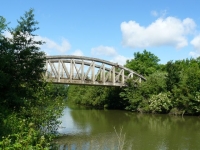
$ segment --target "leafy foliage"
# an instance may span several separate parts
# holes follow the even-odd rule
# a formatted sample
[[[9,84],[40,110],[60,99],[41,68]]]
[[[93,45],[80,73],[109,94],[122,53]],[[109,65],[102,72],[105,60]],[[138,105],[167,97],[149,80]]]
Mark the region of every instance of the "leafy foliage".
[[[174,99],[174,107],[178,108],[177,109],[185,111],[185,113],[190,114],[196,114],[196,110],[194,108],[197,106],[199,106],[198,102],[195,100],[196,95],[199,91],[200,89],[200,85],[199,87],[200,82],[199,59],[197,58],[196,60],[194,59],[179,61],[177,61],[173,64],[176,64],[176,66],[178,62],[178,68],[173,72],[179,72],[175,74],[178,74],[175,81],[174,82],[174,86],[171,87],[172,99]],[[170,80],[169,77],[168,80]]]
[[[52,135],[56,130],[60,122],[57,120],[61,115],[65,105],[65,100],[68,87],[59,85],[53,85],[50,83],[46,83],[43,79],[45,56],[44,52],[40,51],[40,46],[44,43],[41,41],[36,41],[34,33],[39,27],[35,26],[39,23],[34,19],[33,9],[30,9],[25,15],[18,20],[18,25],[16,28],[7,30],[11,33],[11,38],[5,37],[1,34],[7,29],[6,19],[0,17],[0,68],[0,139],[3,139],[0,143],[0,149],[38,149],[50,149],[50,143],[53,136]]]
[[[161,113],[165,113],[170,111],[168,110],[170,110],[172,106],[171,99],[169,97],[168,93],[160,93],[157,95],[152,95],[150,99],[149,100],[149,110],[154,113],[156,112]]]
[[[1,125],[1,134],[4,135],[0,143],[0,147],[5,147],[9,149],[49,149],[51,142],[53,137],[55,137],[54,133],[55,133],[60,123],[59,119],[65,106],[65,102],[62,96],[54,95],[55,91],[54,90],[56,85],[48,84],[35,91],[35,96],[38,99],[24,99],[26,105],[20,108],[19,112],[17,113],[14,112],[6,117]]]
[[[119,96],[121,89],[117,87],[104,87],[90,86],[86,86],[70,85],[69,88],[68,92],[68,96],[67,98],[69,103],[82,104],[80,105],[90,106],[98,108],[119,108],[119,109],[124,107],[125,105],[125,104],[121,98]]]
[[[172,63],[174,62],[170,61],[166,64],[166,69],[167,73],[166,77],[168,78],[166,78],[167,90],[171,92],[173,88],[175,88],[179,82],[180,80],[180,75],[181,71],[180,73],[181,68],[180,67],[179,62]]]
[[[167,74],[164,72],[158,72],[160,71],[156,72],[147,77],[145,82],[135,84],[132,80],[129,80],[128,87],[125,87],[123,92],[120,93],[120,95],[124,100],[129,102],[130,106],[129,104],[126,108],[127,110],[144,112],[148,112],[149,110],[148,108],[149,102],[148,102],[152,95],[156,95],[166,90],[165,75]]]
[[[137,52],[138,53],[134,53],[134,59],[130,60],[127,60],[125,67],[126,67],[135,71],[142,75],[147,76],[153,73],[157,70],[158,70],[160,66],[159,66],[158,62],[161,60],[159,58],[150,52],[149,52],[145,50],[144,49],[143,53]]]
[[[134,54],[135,58],[130,61],[127,61],[126,67],[128,67],[145,75],[147,80],[147,81],[140,84],[136,84],[131,81],[132,80],[128,81],[128,87],[124,88],[124,91],[119,94],[126,102],[127,100],[129,105],[126,106],[127,111],[128,110],[143,112],[164,113],[171,112],[172,109],[173,114],[182,114],[184,113],[189,114],[193,114],[198,115],[200,106],[199,105],[199,99],[198,95],[200,90],[200,58],[195,59],[191,59],[181,60],[173,62],[174,61],[170,61],[165,65],[159,65],[158,63],[159,59],[156,56],[145,50],[143,53],[138,53],[140,52]]]
[[[20,18],[18,22],[19,25],[14,29],[10,30],[12,38],[5,38],[1,40],[0,51],[0,58],[1,62],[0,69],[0,80],[1,78],[0,91],[1,105],[6,106],[9,108],[16,108],[23,105],[23,97],[32,97],[35,90],[39,87],[42,82],[41,80],[41,76],[44,71],[44,66],[45,54],[39,50],[40,46],[43,42],[41,41],[35,41],[33,32],[37,29],[36,25],[38,24],[34,19],[33,9],[29,10],[31,11],[25,13],[25,16]]]
[[[3,32],[4,31],[5,31],[7,27],[6,19],[2,16],[0,16],[0,38],[4,37],[3,36],[2,34]]]
[[[39,131],[34,128],[34,124],[32,123],[28,123],[24,118],[23,120],[15,116],[11,117],[16,120],[14,121],[18,120],[18,123],[14,122],[19,126],[14,127],[18,130],[18,133],[13,134],[6,136],[8,137],[3,137],[2,141],[0,142],[0,146],[2,149],[17,150],[37,149],[49,149],[50,143],[50,139],[45,139],[45,135],[41,135]],[[51,137],[46,137],[46,138],[50,138]]]

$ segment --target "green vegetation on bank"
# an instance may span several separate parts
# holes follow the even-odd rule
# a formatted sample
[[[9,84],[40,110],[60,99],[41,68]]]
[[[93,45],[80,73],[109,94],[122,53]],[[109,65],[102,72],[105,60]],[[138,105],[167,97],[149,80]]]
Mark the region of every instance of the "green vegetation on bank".
[[[17,27],[13,28],[9,28],[5,18],[0,15],[0,149],[18,150],[37,149],[52,149],[51,142],[53,135],[59,124],[57,120],[61,115],[64,108],[64,99],[66,96],[67,86],[53,85],[44,81],[42,76],[45,70],[44,69],[45,56],[44,52],[40,51],[40,46],[45,42],[36,40],[36,36],[34,32],[39,28],[37,26],[38,22],[34,18],[33,9],[30,9],[24,16],[19,19]],[[11,36],[5,36],[5,32],[9,33]]]
[[[119,93],[120,93],[122,89],[118,87],[108,87],[98,86],[74,85],[70,85],[68,90],[67,99],[68,103],[78,104],[81,105],[97,108],[119,109],[123,109],[126,105],[126,101],[124,101],[121,97],[120,99]]]
[[[141,83],[134,83],[131,79],[126,82],[128,86],[124,88],[106,87],[88,86],[84,86],[70,85],[68,95],[68,101],[74,103],[88,106],[104,108],[106,105],[106,108],[117,108],[124,109],[137,112],[152,113],[169,113],[175,115],[181,115],[185,114],[190,115],[200,115],[200,58],[193,58],[184,60],[170,61],[165,64],[159,64],[160,59],[156,56],[150,52],[144,50],[142,53],[138,52],[134,53],[134,58],[126,61],[125,67],[129,68],[143,75],[147,80]]]

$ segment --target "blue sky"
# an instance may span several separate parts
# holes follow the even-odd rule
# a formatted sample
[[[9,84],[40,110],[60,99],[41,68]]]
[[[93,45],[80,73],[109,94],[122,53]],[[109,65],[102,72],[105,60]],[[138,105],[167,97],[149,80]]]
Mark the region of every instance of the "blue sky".
[[[184,59],[194,57],[198,57],[200,54],[200,0],[178,0],[174,1],[170,0],[150,0],[91,0],[53,0],[49,1],[45,0],[41,1],[42,0],[0,0],[0,15],[6,18],[8,22],[11,22],[10,26],[15,27],[20,16],[23,16],[24,12],[29,10],[30,8],[34,8],[35,12],[35,17],[39,24],[40,29],[37,32],[38,37],[36,38],[46,41],[46,44],[40,48],[49,55],[80,55],[99,58],[123,64],[125,63],[127,59],[132,59],[134,52],[141,52],[145,49],[153,53],[161,59],[160,63],[166,63],[167,61]]]

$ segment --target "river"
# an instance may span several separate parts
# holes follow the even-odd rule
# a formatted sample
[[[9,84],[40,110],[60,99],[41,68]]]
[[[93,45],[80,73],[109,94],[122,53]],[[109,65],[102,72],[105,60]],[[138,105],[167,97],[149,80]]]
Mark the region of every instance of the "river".
[[[196,116],[186,116],[182,117],[180,116],[176,116],[152,114],[141,114],[118,110],[101,110],[89,109],[78,107],[67,107],[64,111],[64,116],[59,119],[63,122],[58,130],[58,132],[65,135],[55,140],[60,146],[60,150],[122,150],[120,149],[129,150],[200,150],[200,118]]]

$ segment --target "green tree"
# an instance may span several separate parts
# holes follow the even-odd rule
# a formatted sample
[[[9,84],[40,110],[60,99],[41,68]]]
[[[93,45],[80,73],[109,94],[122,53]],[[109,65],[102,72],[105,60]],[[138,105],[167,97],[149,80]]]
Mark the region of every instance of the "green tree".
[[[33,9],[31,9],[27,12],[25,12],[25,15],[18,20],[18,25],[15,29],[10,29],[11,36],[13,37],[9,39],[5,37],[1,42],[1,50],[0,48],[1,60],[0,75],[4,81],[1,81],[0,90],[1,99],[0,104],[11,108],[19,108],[23,103],[23,98],[26,97],[32,96],[35,90],[42,82],[41,76],[44,71],[44,67],[45,55],[44,53],[40,51],[40,46],[44,43],[41,41],[37,41],[33,38],[35,37],[34,32],[39,28],[35,26],[39,23],[34,19]]]
[[[199,107],[199,102],[198,98],[200,87],[200,70],[199,72],[200,67],[199,62],[199,58],[195,59],[191,59],[181,60],[173,62],[171,61],[167,63],[166,68],[167,73],[166,78],[167,89],[171,94],[171,99],[173,103],[173,107],[174,107],[173,111],[175,110],[182,113],[191,114],[195,114],[199,113],[197,107]]]
[[[157,63],[161,60],[159,58],[150,52],[149,52],[145,50],[144,49],[143,53],[138,52],[134,53],[134,59],[128,60],[127,61],[125,65],[125,67],[126,67],[135,71],[144,76],[147,76],[160,69],[161,66]]]
[[[69,87],[67,101],[71,103],[82,105],[99,108],[108,108],[112,109],[114,108],[123,109],[125,105],[124,101],[120,98],[119,93],[121,92],[121,88],[115,87],[110,87],[94,86],[76,85],[70,85]]]
[[[178,86],[178,85],[180,81],[180,76],[181,70],[180,61],[176,61],[174,64],[173,61],[169,61],[166,65],[166,71],[167,73],[166,78],[167,90],[171,92],[174,87],[177,86]]]
[[[39,23],[34,18],[33,9],[30,9],[25,15],[18,20],[18,26],[13,29],[9,29],[11,36],[11,38],[4,37],[2,33],[7,27],[4,19],[0,19],[0,29],[1,33],[0,44],[0,112],[0,140],[0,148],[7,149],[49,149],[50,145],[51,133],[57,129],[59,123],[58,119],[61,115],[64,108],[64,99],[67,95],[63,93],[68,89],[61,86],[52,85],[51,83],[46,83],[43,79],[45,57],[44,52],[40,51],[40,46],[44,43],[41,41],[37,41],[36,42],[34,32],[39,28],[35,26]]]
[[[6,19],[2,16],[0,16],[0,37],[1,39],[3,35],[1,34],[6,30],[7,26]]]
[[[165,77],[166,73],[163,70],[164,66],[157,63],[161,60],[159,58],[150,52],[144,50],[143,53],[138,52],[134,54],[134,59],[130,60],[127,60],[126,64],[125,66],[145,76],[146,77],[146,81],[141,83],[136,83],[131,80],[133,79],[131,79],[127,82],[128,86],[124,88],[124,91],[120,93],[120,95],[128,104],[126,107],[127,110],[147,112],[149,111],[149,100],[152,95],[156,95],[160,93],[161,92],[165,92],[166,90]]]
[[[5,105],[7,98],[6,100],[5,95],[9,92],[6,89],[6,87],[11,86],[13,85],[9,85],[10,76],[8,72],[10,66],[12,66],[11,63],[13,57],[11,53],[10,54],[11,49],[11,45],[10,42],[3,34],[4,31],[7,30],[7,26],[6,19],[1,16],[0,17],[0,125],[1,123],[0,128],[3,123],[3,117],[4,119],[6,115],[8,110],[4,107],[7,106],[2,104],[4,103]]]
[[[126,101],[128,101],[129,105],[127,105],[126,109],[129,110],[135,111],[148,112],[149,110],[149,100],[152,96],[153,95],[157,95],[161,93],[162,92],[166,93],[166,84],[165,79],[166,74],[165,72],[157,71],[155,72],[147,77],[146,76],[146,81],[141,83],[135,83],[130,79],[128,82],[128,86],[124,88],[124,91],[120,93],[120,96]]]
[[[198,100],[196,100],[196,98],[200,89],[200,67],[197,60],[193,59],[189,59],[191,60],[184,60],[179,63],[180,72],[179,82],[177,82],[172,91],[174,102],[174,106],[180,110],[182,110],[189,114],[195,114],[197,113],[195,107],[200,105],[199,104]]]

